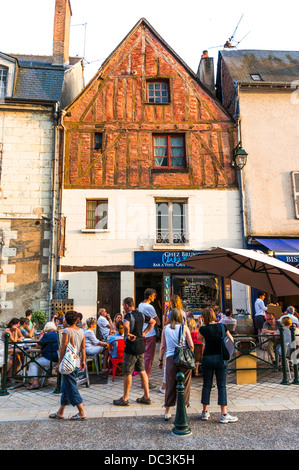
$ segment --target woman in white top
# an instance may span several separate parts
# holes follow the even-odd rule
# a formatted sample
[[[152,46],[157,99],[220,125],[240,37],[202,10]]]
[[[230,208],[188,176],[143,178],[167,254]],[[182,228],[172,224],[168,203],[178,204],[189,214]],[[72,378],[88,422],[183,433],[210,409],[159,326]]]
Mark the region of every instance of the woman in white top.
[[[171,312],[170,323],[163,329],[159,358],[159,368],[163,369],[163,356],[165,352],[166,364],[166,377],[165,408],[165,421],[169,420],[171,416],[170,412],[170,408],[176,404],[176,376],[178,372],[183,372],[185,376],[184,387],[185,385],[185,401],[187,407],[189,405],[191,381],[191,370],[177,368],[173,361],[175,349],[178,345],[180,327],[183,325],[183,335],[182,335],[184,347],[187,343],[192,352],[194,350],[194,346],[189,328],[184,324],[184,313],[182,309],[174,308]]]
[[[91,355],[96,355],[103,354],[103,372],[107,371],[107,363],[109,349],[108,351],[108,345],[106,342],[100,341],[96,337],[94,333],[94,329],[96,329],[97,323],[95,318],[91,317],[86,320],[87,329],[85,332],[85,346],[86,354],[90,356]]]
[[[85,348],[85,338],[83,329],[76,326],[76,323],[78,316],[77,312],[73,311],[68,311],[65,315],[65,319],[67,326],[62,333],[62,341],[59,352],[59,362],[55,369],[58,374],[59,370],[59,366],[65,354],[66,349],[69,342],[74,346],[77,352],[76,363],[76,368],[72,373],[67,375],[63,374],[62,379],[61,396],[60,407],[57,413],[50,414],[48,418],[57,419],[64,419],[64,412],[67,405],[76,406],[79,412],[70,419],[72,420],[82,420],[87,419],[83,405],[83,401],[77,387],[77,380],[78,372],[85,369],[85,359],[86,355]]]

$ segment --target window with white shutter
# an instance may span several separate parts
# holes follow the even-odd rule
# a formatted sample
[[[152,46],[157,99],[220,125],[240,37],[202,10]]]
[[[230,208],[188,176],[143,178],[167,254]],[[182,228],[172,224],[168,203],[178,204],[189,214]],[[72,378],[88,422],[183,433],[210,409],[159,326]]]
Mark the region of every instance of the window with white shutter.
[[[299,172],[293,172],[292,175],[293,185],[294,197],[294,201],[296,218],[298,218],[299,220]]]

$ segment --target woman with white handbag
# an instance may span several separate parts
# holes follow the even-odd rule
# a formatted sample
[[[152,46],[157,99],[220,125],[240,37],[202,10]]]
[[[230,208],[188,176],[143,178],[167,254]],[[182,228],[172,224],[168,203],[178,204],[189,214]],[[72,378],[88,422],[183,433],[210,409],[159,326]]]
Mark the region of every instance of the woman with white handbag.
[[[64,419],[64,412],[67,405],[77,406],[78,413],[70,418],[70,419],[74,421],[87,419],[83,405],[83,401],[77,387],[77,376],[79,371],[84,369],[86,365],[85,360],[86,355],[85,348],[85,341],[84,330],[76,326],[76,321],[79,315],[74,311],[68,311],[65,315],[65,319],[67,326],[62,333],[62,340],[59,352],[59,361],[56,367],[56,373],[60,372],[62,376],[61,399],[59,411],[48,416],[49,418],[56,419]]]

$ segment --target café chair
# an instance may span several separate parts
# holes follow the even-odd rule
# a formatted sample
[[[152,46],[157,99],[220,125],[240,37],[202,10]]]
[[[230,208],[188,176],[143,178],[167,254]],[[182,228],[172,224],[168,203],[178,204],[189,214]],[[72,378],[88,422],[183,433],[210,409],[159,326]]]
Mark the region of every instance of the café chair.
[[[94,355],[86,355],[86,363],[88,360],[92,360],[92,368],[94,365],[97,375],[99,375],[99,373],[102,368],[102,360],[101,355],[97,354],[92,354]]]
[[[118,354],[117,358],[112,358],[109,354],[107,376],[108,378],[109,374],[111,367],[111,363],[112,365],[112,380],[114,383],[114,380],[118,364],[123,362],[124,351],[125,347],[125,341],[122,337],[122,339],[112,341],[109,346],[109,351],[112,351],[114,342],[117,341],[118,349]]]

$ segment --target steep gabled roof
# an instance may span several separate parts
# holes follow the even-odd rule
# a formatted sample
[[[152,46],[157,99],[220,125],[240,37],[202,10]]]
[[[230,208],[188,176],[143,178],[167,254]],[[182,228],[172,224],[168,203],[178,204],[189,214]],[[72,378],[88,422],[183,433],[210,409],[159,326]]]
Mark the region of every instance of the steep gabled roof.
[[[105,70],[113,59],[127,43],[127,42],[140,26],[146,27],[150,32],[163,46],[167,50],[186,72],[203,90],[213,101],[217,102],[217,104],[223,113],[231,120],[232,118],[231,116],[223,106],[221,103],[200,80],[198,76],[193,71],[181,58],[167,43],[157,32],[145,18],[141,18],[119,44],[105,60],[102,64],[98,71],[95,75],[77,97],[68,106],[66,110],[70,109],[72,106],[94,83],[96,81],[100,78],[102,74],[105,74]]]
[[[299,51],[254,50],[248,50],[226,49],[219,52],[218,66],[222,59],[225,63],[228,71],[231,77],[232,81],[245,85],[260,86],[270,85],[283,86],[290,86],[294,80],[298,80],[299,74]],[[259,75],[261,80],[257,79]]]

